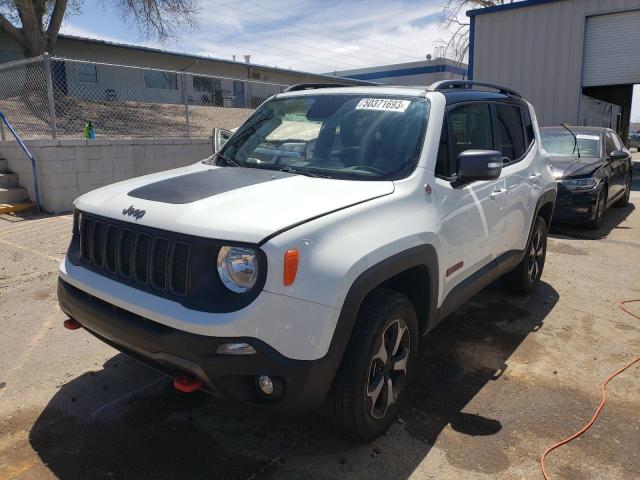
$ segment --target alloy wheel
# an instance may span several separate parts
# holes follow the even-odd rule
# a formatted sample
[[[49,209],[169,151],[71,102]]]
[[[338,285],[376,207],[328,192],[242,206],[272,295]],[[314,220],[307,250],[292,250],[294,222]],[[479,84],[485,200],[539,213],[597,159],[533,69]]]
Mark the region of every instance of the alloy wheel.
[[[543,232],[537,229],[532,240],[528,254],[528,278],[531,283],[536,281],[543,267],[545,246]]]
[[[410,353],[410,335],[408,327],[404,320],[396,319],[387,326],[378,342],[380,346],[371,360],[365,395],[365,400],[367,404],[367,410],[374,419],[380,419],[385,416],[390,406],[398,401],[407,377],[407,364]]]

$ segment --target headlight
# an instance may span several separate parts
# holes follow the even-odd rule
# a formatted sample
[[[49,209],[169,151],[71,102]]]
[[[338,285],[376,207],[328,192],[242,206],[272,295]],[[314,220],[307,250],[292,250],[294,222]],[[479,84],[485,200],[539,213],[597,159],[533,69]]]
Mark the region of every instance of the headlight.
[[[256,252],[252,248],[241,247],[223,246],[219,252],[217,260],[217,268],[220,279],[227,289],[238,294],[248,292],[255,284],[258,277],[258,258]]]
[[[561,181],[562,185],[571,190],[590,190],[594,188],[598,185],[600,180],[596,178],[584,178],[580,179],[569,179]]]

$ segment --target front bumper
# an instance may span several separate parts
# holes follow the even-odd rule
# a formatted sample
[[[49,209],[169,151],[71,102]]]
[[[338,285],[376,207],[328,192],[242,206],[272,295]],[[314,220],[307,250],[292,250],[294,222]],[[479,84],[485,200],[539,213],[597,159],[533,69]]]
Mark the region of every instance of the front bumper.
[[[95,336],[119,350],[172,376],[188,374],[203,380],[205,389],[244,403],[268,407],[284,413],[299,413],[315,409],[322,404],[335,375],[335,362],[327,356],[317,360],[294,360],[284,356],[262,341],[254,338],[226,338],[205,336],[179,330],[153,321],[118,307],[81,290],[60,278],[58,282],[58,296],[61,309]],[[255,348],[258,354],[241,356],[216,354],[217,345],[229,342],[247,342]],[[269,375],[278,382],[280,394],[277,398],[268,398],[259,392],[256,382],[258,375]]]
[[[558,187],[558,193],[555,207],[553,215],[553,221],[564,222],[570,222],[574,221],[578,222],[591,220],[595,216],[595,212],[599,190],[597,187],[591,190],[579,191],[573,191],[559,184]]]

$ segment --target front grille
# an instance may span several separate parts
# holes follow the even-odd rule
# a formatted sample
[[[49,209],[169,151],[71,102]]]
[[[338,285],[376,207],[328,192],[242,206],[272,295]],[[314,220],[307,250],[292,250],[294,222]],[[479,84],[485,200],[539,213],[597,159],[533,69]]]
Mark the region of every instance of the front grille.
[[[80,227],[80,257],[85,264],[109,274],[130,280],[141,285],[146,285],[156,290],[169,292],[176,295],[184,296],[188,294],[191,250],[191,244],[180,241],[173,241],[163,237],[149,234],[98,220],[84,215]]]

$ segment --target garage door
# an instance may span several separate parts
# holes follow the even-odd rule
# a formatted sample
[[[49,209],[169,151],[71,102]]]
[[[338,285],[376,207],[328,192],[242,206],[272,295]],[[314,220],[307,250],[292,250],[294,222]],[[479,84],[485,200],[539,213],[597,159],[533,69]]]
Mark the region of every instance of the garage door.
[[[640,11],[620,13],[587,17],[584,46],[583,86],[592,86],[640,83]]]

